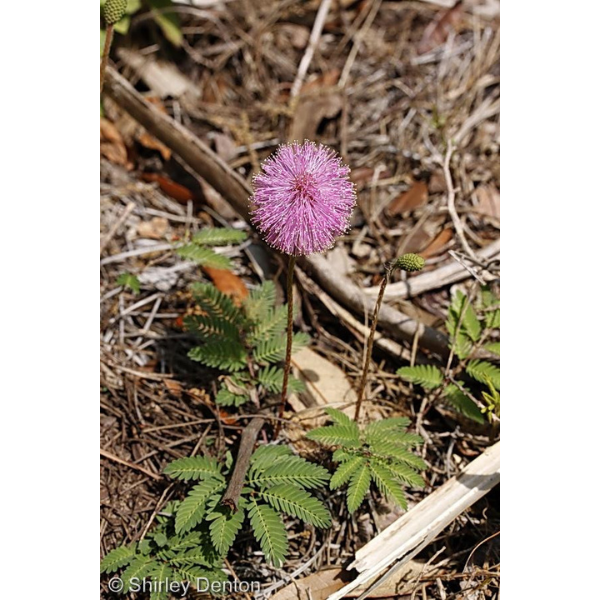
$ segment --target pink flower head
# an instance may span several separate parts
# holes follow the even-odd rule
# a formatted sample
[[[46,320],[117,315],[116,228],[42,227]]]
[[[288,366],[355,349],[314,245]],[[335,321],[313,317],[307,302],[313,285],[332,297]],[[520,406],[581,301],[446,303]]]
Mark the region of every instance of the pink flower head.
[[[255,194],[252,199],[251,216],[253,222],[262,234],[267,243],[283,253],[296,256],[322,252],[332,247],[336,237],[347,231],[351,214],[355,204],[355,190],[348,177],[350,169],[342,163],[340,158],[331,148],[306,141],[302,144],[294,143],[280,146],[275,154],[263,163],[263,173],[256,175],[253,181]]]

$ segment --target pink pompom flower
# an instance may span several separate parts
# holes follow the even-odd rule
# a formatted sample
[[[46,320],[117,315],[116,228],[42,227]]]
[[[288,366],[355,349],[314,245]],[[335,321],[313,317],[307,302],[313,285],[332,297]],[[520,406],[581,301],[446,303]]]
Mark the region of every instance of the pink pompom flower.
[[[274,155],[263,163],[263,172],[253,177],[254,195],[251,200],[251,219],[269,245],[288,255],[299,256],[325,251],[333,246],[335,238],[348,230],[350,218],[356,202],[354,186],[349,179],[350,169],[341,162],[341,158],[331,148],[306,141],[301,144],[296,142],[280,146]]]

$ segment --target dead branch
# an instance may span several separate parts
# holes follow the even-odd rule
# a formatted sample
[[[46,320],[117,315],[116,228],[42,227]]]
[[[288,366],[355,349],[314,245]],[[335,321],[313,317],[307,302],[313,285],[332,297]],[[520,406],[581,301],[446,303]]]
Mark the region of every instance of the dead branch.
[[[256,440],[265,420],[264,417],[254,417],[243,431],[240,442],[236,463],[226,491],[221,501],[221,504],[227,506],[233,511],[237,511],[237,503],[241,494]]]

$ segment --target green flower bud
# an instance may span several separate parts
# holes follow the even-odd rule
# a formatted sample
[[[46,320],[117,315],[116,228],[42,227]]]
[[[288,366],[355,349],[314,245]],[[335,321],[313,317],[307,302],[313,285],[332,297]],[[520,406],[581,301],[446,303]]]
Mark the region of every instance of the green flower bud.
[[[118,22],[124,15],[126,10],[127,4],[127,0],[106,0],[104,7],[104,18],[107,25],[112,25]]]
[[[417,254],[409,253],[403,255],[397,259],[393,266],[402,270],[409,272],[419,271],[424,267],[425,261],[423,257]]]

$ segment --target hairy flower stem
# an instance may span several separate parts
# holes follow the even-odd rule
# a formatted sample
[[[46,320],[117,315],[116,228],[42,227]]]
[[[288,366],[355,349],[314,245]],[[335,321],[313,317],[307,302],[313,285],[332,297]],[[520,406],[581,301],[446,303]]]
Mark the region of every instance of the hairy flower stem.
[[[374,310],[370,332],[367,344],[365,359],[357,396],[357,401],[354,419],[358,423],[361,407],[364,395],[371,358],[375,332],[377,325],[379,313],[383,298],[390,276],[394,269],[394,266],[386,266],[386,271],[381,284]]]
[[[106,34],[103,52],[101,60],[100,73],[100,92],[102,92],[103,88],[104,81],[106,68],[108,61],[110,50],[112,43],[114,31],[114,24],[108,24],[106,28]]]
[[[287,392],[291,363],[292,347],[293,325],[293,277],[296,260],[295,256],[290,255],[289,258],[287,278],[287,300],[288,304],[287,323],[287,337],[286,352],[282,388],[281,399],[274,437],[276,439],[279,435],[285,406],[287,397]]]

